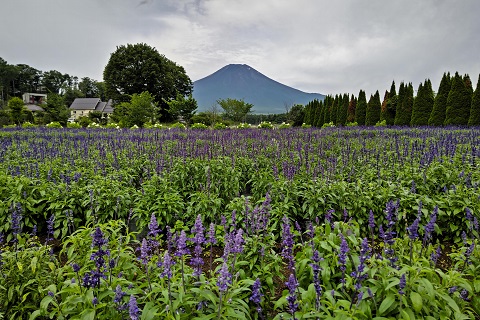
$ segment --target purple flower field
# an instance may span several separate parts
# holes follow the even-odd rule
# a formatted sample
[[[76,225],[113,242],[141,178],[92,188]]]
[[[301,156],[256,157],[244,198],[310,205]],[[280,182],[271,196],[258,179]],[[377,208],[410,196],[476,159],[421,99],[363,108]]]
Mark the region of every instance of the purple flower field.
[[[479,183],[480,130],[476,128],[350,128],[185,130],[49,129],[0,129],[0,315],[8,319],[309,319],[380,319],[415,318],[478,319],[480,314]]]

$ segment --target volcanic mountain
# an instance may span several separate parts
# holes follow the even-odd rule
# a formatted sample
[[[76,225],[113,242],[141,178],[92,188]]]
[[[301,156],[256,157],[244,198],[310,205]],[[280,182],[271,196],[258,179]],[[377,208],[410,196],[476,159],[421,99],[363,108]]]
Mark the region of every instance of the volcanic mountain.
[[[200,112],[209,110],[215,104],[218,99],[243,99],[245,102],[253,104],[252,112],[258,114],[263,114],[286,113],[286,107],[290,107],[296,104],[306,104],[314,99],[323,100],[325,95],[314,93],[307,93],[285,85],[269,78],[248,65],[242,64],[229,64],[210,75],[194,82],[193,97],[198,101],[198,111]]]

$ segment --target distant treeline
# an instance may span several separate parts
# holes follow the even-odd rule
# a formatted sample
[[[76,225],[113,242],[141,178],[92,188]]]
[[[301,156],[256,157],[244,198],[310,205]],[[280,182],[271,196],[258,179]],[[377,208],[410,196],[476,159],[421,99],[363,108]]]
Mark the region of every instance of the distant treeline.
[[[474,92],[472,83],[468,74],[460,76],[457,71],[452,78],[449,73],[444,73],[436,94],[434,93],[430,79],[425,80],[419,86],[415,97],[413,84],[401,82],[397,92],[395,83],[393,80],[390,90],[385,92],[382,102],[378,89],[367,101],[365,91],[361,90],[357,96],[347,94],[327,95],[323,101],[315,100],[305,105],[303,122],[308,125],[319,127],[329,123],[339,126],[354,124],[371,126],[377,124],[407,126],[418,126],[429,125],[433,126],[452,125],[480,125],[480,77]]]

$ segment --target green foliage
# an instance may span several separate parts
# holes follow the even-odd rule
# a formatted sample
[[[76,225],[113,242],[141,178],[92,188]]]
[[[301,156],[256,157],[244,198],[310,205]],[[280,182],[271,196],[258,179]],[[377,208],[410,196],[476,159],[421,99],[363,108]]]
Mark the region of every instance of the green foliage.
[[[410,124],[414,100],[414,91],[412,83],[406,85],[402,82],[400,85],[398,97],[397,108],[395,116],[394,124],[400,126],[406,126]]]
[[[45,127],[50,128],[63,128],[63,126],[58,122],[51,122],[45,125],[47,126]]]
[[[246,123],[241,123],[237,125],[237,129],[247,129],[253,127],[250,124]],[[222,124],[223,125],[222,129],[225,129],[226,127],[226,126]],[[216,129],[218,128],[216,128],[217,124],[216,123],[214,127]]]
[[[366,112],[365,121],[365,125],[370,126],[374,125],[380,120],[381,106],[380,98],[378,90],[377,90],[374,95],[371,96],[368,102]]]
[[[117,123],[111,122],[109,123],[107,123],[105,127],[105,128],[112,129],[120,129],[120,127]]]
[[[445,125],[467,125],[471,106],[472,96],[472,86],[470,80],[467,75],[463,78],[456,72],[452,80],[451,88],[447,99]]]
[[[70,117],[70,112],[67,107],[63,97],[57,94],[49,94],[48,96],[47,103],[42,105],[42,108],[46,111],[42,115],[42,121],[45,125],[50,122],[58,122],[65,126],[66,126],[68,118]]]
[[[204,124],[208,126],[212,125],[212,115],[207,112],[200,112],[200,113],[193,115],[190,120],[193,123],[200,123]]]
[[[322,128],[331,128],[335,127],[335,126],[333,122],[328,122],[330,123],[324,123],[322,126]]]
[[[418,126],[427,125],[434,106],[434,95],[431,83],[428,78],[423,84],[424,85],[420,84],[417,93],[417,95],[414,101],[411,120],[411,126]]]
[[[4,318],[9,319],[26,319],[26,316],[32,313],[39,308],[39,303],[47,293],[45,289],[53,283],[61,282],[63,279],[62,275],[59,271],[59,262],[50,256],[50,246],[40,244],[37,237],[30,237],[26,234],[19,239],[19,244],[16,250],[10,250],[13,248],[3,248],[7,251],[2,252],[0,257],[2,262],[0,274],[0,309]]]
[[[246,115],[252,112],[253,104],[248,103],[241,99],[234,99],[228,98],[226,99],[221,99],[217,100],[217,104],[223,109],[223,116],[227,119],[231,120],[235,122],[239,122],[245,119]]]
[[[0,169],[0,229],[8,242],[1,243],[0,294],[1,313],[8,318],[84,318],[115,319],[128,318],[128,313],[119,311],[114,300],[117,285],[127,294],[118,303],[127,305],[130,295],[135,295],[143,318],[178,319],[209,318],[290,318],[285,287],[286,278],[294,272],[299,285],[296,291],[297,318],[344,319],[407,318],[474,318],[479,311],[480,279],[480,253],[476,223],[479,218],[478,185],[480,177],[474,155],[480,136],[478,128],[345,128],[340,129],[238,130],[233,131],[197,130],[0,130],[0,140],[5,146]],[[212,222],[217,244],[202,244],[203,269],[199,276],[193,275],[194,219],[201,217],[205,229]],[[102,249],[109,252],[99,285],[87,288],[82,279],[97,266],[92,258],[100,249],[92,245],[91,236],[98,226],[108,240]],[[167,225],[174,240],[183,229],[191,253],[181,258],[174,255],[175,247],[170,252],[174,262],[171,279],[163,275],[163,258],[170,245],[166,236]],[[232,240],[241,228],[243,242],[240,252],[225,254],[228,270],[233,276],[225,291],[218,290],[219,270],[223,263],[224,249],[232,248]],[[35,224],[41,237],[46,234],[46,222],[52,215],[54,219],[53,255],[49,254],[51,246],[37,243],[31,234]],[[12,242],[12,204],[21,206],[23,231],[16,248]],[[288,268],[282,231],[289,220],[295,269]],[[315,294],[313,253],[319,251],[321,297]],[[261,285],[261,315],[251,297],[253,281],[258,278]],[[431,239],[424,242],[425,228],[434,210],[437,215]],[[419,238],[411,239],[406,229],[419,217]],[[156,236],[148,235],[152,213],[163,232]],[[143,237],[157,242],[145,257],[140,248]],[[394,210],[395,223],[388,229],[387,212],[398,199],[398,208]],[[349,248],[345,262],[340,262],[342,236]],[[430,258],[439,246],[444,253],[436,265]],[[396,232],[391,240],[379,237],[381,225],[385,231]],[[365,259],[363,282],[353,272],[358,272],[361,259]],[[398,293],[401,275],[406,275],[404,294]],[[362,250],[363,238],[369,238],[367,258]],[[370,229],[369,210],[374,214],[375,228]],[[331,223],[325,219],[329,209],[333,219]],[[72,268],[73,263],[80,265],[77,273]]]
[[[221,122],[218,122],[213,125],[213,129],[217,130],[221,130],[229,128],[228,127],[227,125]],[[242,123],[237,126],[240,129],[244,128],[244,126],[252,127],[248,124],[246,124]]]
[[[155,114],[156,105],[155,107],[154,97],[148,92],[143,92],[139,94],[133,94],[131,97],[130,102],[123,102],[118,105],[114,107],[114,114],[117,119],[119,119],[119,123],[121,127],[131,127],[135,125],[139,127],[143,127],[145,123],[154,121]]]
[[[33,124],[27,121],[28,122],[24,122],[22,125],[22,128],[33,128],[37,126]]]
[[[445,123],[445,118],[447,102],[448,95],[450,91],[451,85],[450,73],[444,73],[441,81],[439,87],[438,91],[435,97],[433,109],[430,116],[428,124],[432,126],[441,126]]]
[[[170,128],[185,129],[186,129],[186,127],[183,123],[179,122],[175,123],[174,122],[171,126],[170,124]]]
[[[355,122],[362,126],[365,125],[366,117],[367,104],[365,92],[366,91],[360,90],[358,98],[357,105],[355,111]]]
[[[479,77],[476,88],[473,94],[470,111],[470,114],[468,124],[470,126],[479,126],[480,124],[480,74]]]
[[[68,122],[67,124],[67,128],[75,129],[79,129],[83,127],[82,126],[80,123],[76,122]]]
[[[267,129],[273,129],[274,127],[272,123],[270,122],[265,121],[261,122],[258,126],[258,128]]]
[[[208,126],[202,123],[195,123],[193,124],[192,124],[190,128],[195,129],[208,129]]]
[[[102,124],[102,125],[106,124],[107,120],[108,119],[104,118],[102,112],[96,111],[92,111],[88,113],[88,117],[91,121],[96,123],[98,124]]]
[[[301,126],[304,121],[305,113],[305,109],[303,105],[296,104],[291,108],[287,114],[287,118],[289,123],[290,123],[295,127]]]
[[[87,116],[82,116],[77,119],[77,123],[82,127],[85,128],[89,126],[92,122],[92,120]]]
[[[337,117],[337,124],[342,126],[346,124],[347,119],[349,103],[350,102],[348,94],[344,94],[339,101]]]
[[[180,94],[178,94],[175,100],[167,101],[168,108],[168,112],[173,116],[174,119],[180,118],[179,117],[188,123],[190,123],[191,119],[195,114],[197,107],[197,101],[193,98],[191,94],[186,98]]]
[[[108,62],[104,70],[103,77],[105,82],[106,96],[118,102],[125,102],[129,101],[131,96],[145,92],[150,92],[155,103],[159,105],[160,109],[155,110],[157,114],[156,116],[166,120],[170,119],[167,102],[177,98],[177,95],[187,96],[192,93],[193,84],[183,68],[159,53],[156,49],[146,44],[141,43],[139,44],[130,44],[118,46],[116,50],[112,53]]]
[[[12,97],[8,102],[8,107],[10,111],[10,115],[12,120],[15,124],[20,125],[23,121],[23,116],[25,109],[23,101],[20,98],[16,97]]]

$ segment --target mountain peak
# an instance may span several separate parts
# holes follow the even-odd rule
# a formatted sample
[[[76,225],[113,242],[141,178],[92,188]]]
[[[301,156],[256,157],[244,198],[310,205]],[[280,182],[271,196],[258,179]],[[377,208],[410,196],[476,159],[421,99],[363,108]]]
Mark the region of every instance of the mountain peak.
[[[210,75],[194,82],[194,86],[193,97],[198,101],[199,111],[205,111],[214,105],[218,99],[224,99],[228,98],[237,99],[242,99],[254,105],[253,112],[266,114],[273,113],[281,113],[285,112],[285,106],[291,106],[295,104],[305,104],[315,99],[323,100],[324,95],[312,93],[303,92],[280,83],[268,77],[246,64],[228,64]]]

